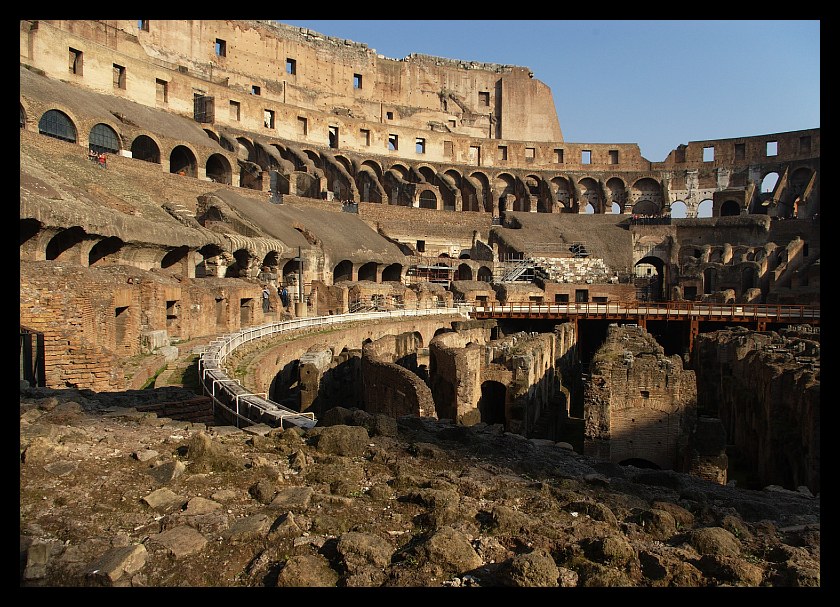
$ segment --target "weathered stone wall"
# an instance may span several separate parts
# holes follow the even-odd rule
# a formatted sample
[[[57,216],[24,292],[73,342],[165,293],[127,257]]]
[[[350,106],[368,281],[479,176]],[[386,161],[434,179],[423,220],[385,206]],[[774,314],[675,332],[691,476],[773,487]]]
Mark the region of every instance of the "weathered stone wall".
[[[401,365],[406,361],[411,366],[412,359],[416,369],[416,352],[420,343],[417,333],[404,333],[399,335],[387,335],[373,342],[364,344],[362,351],[362,370],[365,410],[372,414],[382,413],[395,418],[406,415],[418,415],[428,417],[437,417],[431,391],[424,381],[414,372]]]
[[[820,491],[820,419],[819,342],[808,336],[783,336],[773,332],[760,333],[741,329],[728,329],[699,335],[692,352],[692,365],[697,374],[698,404],[701,411],[719,416],[725,426],[728,444],[736,446],[762,485],[776,484],[792,489],[804,484],[814,493]]]
[[[662,468],[675,469],[680,465],[696,416],[696,388],[694,371],[684,370],[680,356],[665,357],[663,348],[641,327],[610,325],[605,342],[597,352],[590,366],[591,376],[584,393],[584,452],[615,463],[631,460],[646,460]]]

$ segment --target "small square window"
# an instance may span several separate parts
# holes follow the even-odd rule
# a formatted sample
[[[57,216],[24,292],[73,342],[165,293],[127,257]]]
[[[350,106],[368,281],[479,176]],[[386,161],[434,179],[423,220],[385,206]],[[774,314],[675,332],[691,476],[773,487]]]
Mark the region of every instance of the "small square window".
[[[589,150],[583,150],[581,154],[581,164],[585,164],[586,165],[591,164],[591,151]]]
[[[703,162],[709,162],[714,161],[714,146],[703,147]]]
[[[261,89],[260,87],[256,85],[252,85],[251,88],[251,94],[257,96],[261,95]]]
[[[416,141],[415,150],[417,154],[425,154],[425,146],[426,144],[425,139],[421,138],[417,138]]]
[[[560,164],[564,163],[564,150],[562,149],[555,149],[554,152],[555,159],[555,163]]]
[[[393,120],[393,113],[392,111],[388,111],[387,113],[386,111],[386,119],[391,120]]]
[[[362,87],[362,75],[360,74],[354,74],[353,77],[353,83],[354,89],[361,89]]]
[[[296,59],[286,58],[286,73],[290,75],[296,75]]]
[[[456,120],[452,119],[454,120],[448,120],[448,122],[450,129],[455,129],[456,127]]]
[[[766,156],[770,157],[778,155],[778,141],[768,141],[766,144]]]
[[[226,41],[222,39],[216,39],[215,44],[215,52],[217,56],[222,57],[226,57]]]
[[[416,243],[416,248],[417,252],[425,252],[425,241],[423,240],[417,240]]]
[[[489,107],[490,103],[490,96],[489,92],[479,92],[479,105],[485,107]]]
[[[531,161],[535,159],[535,148],[531,147],[526,147],[525,150],[525,159]]]
[[[615,165],[619,164],[619,154],[618,150],[610,150],[609,153],[609,160],[610,164]]]
[[[149,21],[147,20],[138,20],[138,28],[139,30],[148,32],[149,30]]]

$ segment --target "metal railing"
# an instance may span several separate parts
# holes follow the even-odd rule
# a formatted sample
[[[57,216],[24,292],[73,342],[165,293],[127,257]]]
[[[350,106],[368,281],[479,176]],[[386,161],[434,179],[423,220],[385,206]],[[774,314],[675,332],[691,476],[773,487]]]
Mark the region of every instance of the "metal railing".
[[[747,321],[751,320],[771,322],[800,322],[805,323],[820,322],[820,306],[777,304],[748,304],[744,303],[726,304],[703,302],[646,302],[640,301],[628,303],[615,302],[605,303],[582,302],[578,303],[555,303],[551,304],[532,302],[501,304],[493,303],[483,306],[476,305],[472,307],[472,315],[486,316],[527,315],[558,315],[629,317],[653,317],[677,320],[682,319],[719,320],[731,319]]]
[[[250,393],[238,380],[229,378],[223,368],[225,359],[237,348],[253,341],[292,331],[328,326],[344,323],[379,319],[450,314],[468,315],[468,310],[463,307],[446,308],[406,309],[388,311],[368,312],[301,318],[247,328],[234,333],[219,336],[208,345],[198,360],[198,373],[204,394],[209,395],[212,400],[214,417],[218,406],[223,416],[231,418],[236,426],[260,423],[281,427],[285,424],[308,428],[316,425],[317,421],[312,413],[301,413],[285,407],[268,399],[266,393]]]

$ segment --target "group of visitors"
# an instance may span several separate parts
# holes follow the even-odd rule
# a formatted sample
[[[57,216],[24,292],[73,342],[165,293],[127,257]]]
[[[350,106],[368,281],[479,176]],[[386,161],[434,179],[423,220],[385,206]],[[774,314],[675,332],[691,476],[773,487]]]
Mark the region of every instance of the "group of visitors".
[[[262,308],[264,313],[270,312],[272,308],[271,303],[271,297],[268,285],[265,285],[262,291]],[[288,292],[285,286],[277,285],[277,294],[282,304],[283,309],[288,308],[290,301]]]
[[[97,153],[93,148],[89,148],[89,160],[97,163],[102,168],[106,168],[106,156],[104,152]]]

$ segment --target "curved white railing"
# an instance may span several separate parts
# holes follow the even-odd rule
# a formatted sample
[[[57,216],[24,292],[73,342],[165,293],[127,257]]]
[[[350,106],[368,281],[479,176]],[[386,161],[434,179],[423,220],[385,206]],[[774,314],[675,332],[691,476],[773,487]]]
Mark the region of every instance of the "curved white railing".
[[[468,307],[454,307],[450,308],[406,309],[299,318],[247,328],[234,333],[220,336],[211,342],[200,356],[198,362],[199,377],[204,393],[211,397],[215,416],[217,407],[221,409],[224,416],[231,418],[236,426],[263,423],[274,426],[287,424],[302,427],[313,427],[317,422],[313,414],[296,412],[270,400],[265,393],[251,393],[242,386],[239,381],[228,377],[223,368],[224,360],[237,348],[252,341],[291,331],[345,323],[388,318],[457,314],[468,317]]]

